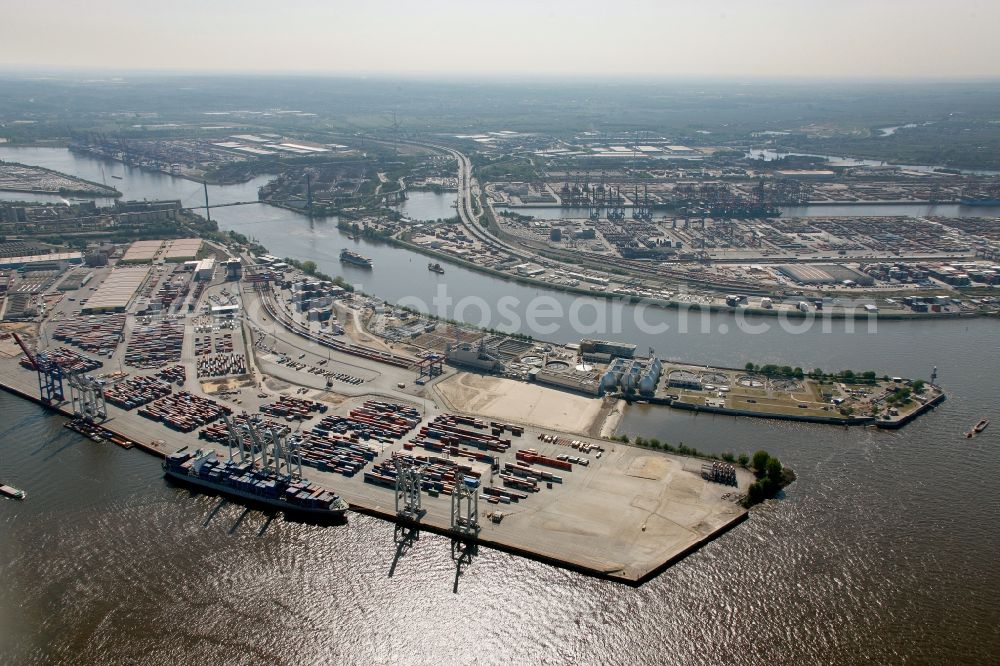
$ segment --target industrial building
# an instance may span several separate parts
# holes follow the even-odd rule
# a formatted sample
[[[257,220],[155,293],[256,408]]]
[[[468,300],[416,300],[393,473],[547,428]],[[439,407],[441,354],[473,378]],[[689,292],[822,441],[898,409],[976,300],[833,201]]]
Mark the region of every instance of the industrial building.
[[[230,318],[235,316],[239,313],[240,307],[238,304],[227,304],[225,305],[214,305],[210,307],[210,312],[213,317],[226,318]]]
[[[62,292],[78,290],[84,286],[92,279],[94,274],[86,268],[80,268],[75,270],[65,277],[59,284],[57,289]]]
[[[161,240],[143,240],[133,242],[121,259],[121,263],[131,263],[135,264],[150,263],[158,259],[168,262],[182,262],[195,260],[202,246],[202,239],[192,238],[187,239]]]
[[[840,284],[848,282],[863,286],[870,286],[874,284],[873,277],[862,272],[841,264],[825,264],[817,265],[795,264],[783,264],[776,267],[779,272],[800,284],[805,285]]]
[[[199,261],[198,261],[194,268],[194,280],[201,282],[207,282],[212,280],[215,270],[215,261],[214,257],[208,257]]]
[[[111,272],[98,289],[94,292],[80,310],[85,314],[125,311],[129,304],[148,277],[151,268],[143,266],[117,268]]]
[[[343,289],[325,281],[303,279],[288,283],[288,287],[291,291],[291,301],[297,312],[305,313],[315,309],[324,309],[329,310],[334,300],[342,296]]]
[[[580,351],[584,360],[590,361],[603,362],[607,363],[613,358],[633,358],[636,350],[636,345],[611,341],[585,339],[580,341]]]
[[[185,239],[177,239],[166,241],[166,246],[163,252],[163,259],[168,262],[181,262],[195,259],[200,251],[202,246],[202,240],[197,238],[187,238]]]
[[[503,368],[502,362],[492,356],[485,346],[485,340],[481,340],[476,346],[466,342],[460,343],[454,346],[450,345],[446,348],[446,357],[448,362],[454,365],[469,367],[482,371],[491,372]]]
[[[224,264],[226,272],[226,281],[238,281],[242,278],[243,270],[242,263],[239,258],[229,258]]]
[[[533,368],[529,373],[530,377],[538,383],[550,385],[583,393],[596,396],[601,394],[601,383],[598,373],[591,371],[579,371],[575,370],[555,371],[542,368]]]
[[[31,270],[33,265],[44,264],[82,264],[84,255],[80,252],[67,252],[65,253],[55,253],[36,255],[0,258],[0,269],[22,269]]]
[[[308,310],[306,314],[308,321],[313,321],[324,322],[330,320],[332,316],[332,310],[328,308],[315,307]]]
[[[152,262],[160,250],[163,244],[163,240],[143,240],[133,242],[126,251],[120,260],[120,263],[134,264],[148,263]]]

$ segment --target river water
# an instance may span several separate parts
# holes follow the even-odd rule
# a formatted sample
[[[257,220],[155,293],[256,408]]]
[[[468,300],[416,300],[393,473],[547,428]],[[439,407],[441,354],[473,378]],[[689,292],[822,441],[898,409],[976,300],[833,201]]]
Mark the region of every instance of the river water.
[[[898,433],[689,414],[645,406],[630,411],[620,430],[713,451],[769,449],[800,476],[783,498],[754,510],[749,521],[698,551],[638,590],[594,580],[484,548],[458,579],[447,540],[426,534],[397,560],[391,525],[358,515],[338,529],[304,526],[226,505],[168,485],[150,456],[87,441],[60,427],[63,420],[12,396],[0,395],[0,480],[28,490],[27,502],[0,501],[0,663],[160,663],[178,661],[305,663],[760,663],[995,663],[1000,644],[1000,479],[1000,442],[998,324],[995,320],[879,322],[874,332],[859,323],[852,334],[843,321],[798,332],[774,319],[741,323],[728,313],[697,317],[655,308],[643,313],[645,322],[670,326],[665,332],[642,331],[633,308],[622,308],[622,326],[608,336],[655,348],[659,356],[740,366],[748,360],[927,377],[936,364],[950,400]],[[378,296],[431,298],[442,284],[455,298],[545,297],[570,310],[574,299],[448,266],[443,277],[426,271],[426,258],[397,248],[359,241],[376,270],[344,273]],[[220,225],[256,236],[275,254],[316,260],[326,272],[341,273],[335,254],[348,242],[331,221],[311,221],[287,211],[256,205],[215,209]],[[135,185],[153,197],[200,197],[197,183],[141,172]],[[257,185],[209,189],[214,202],[252,200]],[[56,150],[35,163],[91,178],[94,159],[69,170]],[[960,434],[983,416],[995,422],[981,437],[967,441]],[[565,320],[547,338],[568,341],[581,337]],[[767,333],[750,333],[747,324],[770,324]],[[135,198],[128,174],[118,188]]]
[[[890,164],[884,161],[859,158],[852,158],[844,156],[825,155],[794,152],[781,152],[770,149],[751,149],[746,156],[769,161],[790,156],[819,157],[828,160],[831,166],[885,166]],[[934,165],[909,165],[892,163],[893,166],[912,171],[932,172],[943,167]],[[960,173],[982,175],[1000,175],[1000,171],[984,169],[959,169]],[[900,128],[885,128],[894,130]]]
[[[903,204],[851,204],[786,206],[780,208],[783,218],[814,217],[914,216],[975,217],[993,217],[1000,216],[1000,206],[968,206],[957,204]],[[589,219],[589,209],[574,207],[546,207],[533,206],[508,209],[515,213],[543,220],[570,219]],[[663,217],[670,217],[664,213]]]

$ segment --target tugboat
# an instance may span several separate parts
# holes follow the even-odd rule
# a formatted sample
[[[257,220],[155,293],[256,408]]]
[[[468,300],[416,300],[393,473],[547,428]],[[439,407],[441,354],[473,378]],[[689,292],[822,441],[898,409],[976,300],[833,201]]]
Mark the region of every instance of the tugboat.
[[[432,272],[440,274],[444,274],[444,270],[440,263],[428,263],[428,269]]]
[[[340,256],[340,261],[343,263],[347,263],[359,266],[365,268],[373,268],[372,260],[348,249],[342,249]]]

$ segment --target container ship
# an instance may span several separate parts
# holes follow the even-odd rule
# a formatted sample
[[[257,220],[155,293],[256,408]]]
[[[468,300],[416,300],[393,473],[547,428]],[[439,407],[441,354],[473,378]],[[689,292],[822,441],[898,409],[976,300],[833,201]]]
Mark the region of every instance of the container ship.
[[[965,190],[961,193],[959,201],[962,206],[980,207],[991,206],[1000,206],[1000,187],[973,187]]]
[[[1000,197],[964,197],[960,199],[961,206],[978,207],[995,207],[1000,206]]]
[[[772,205],[760,203],[735,203],[733,204],[715,204],[711,205],[708,212],[710,217],[717,219],[749,219],[776,218],[781,216],[782,212],[778,207]]]
[[[442,274],[445,272],[442,266],[438,263],[428,263],[428,270],[435,273]]]
[[[166,456],[163,465],[165,476],[177,481],[238,499],[270,506],[294,515],[313,520],[341,520],[348,508],[348,504],[337,495],[314,484],[290,475],[279,475],[257,466],[253,463],[218,459],[215,450],[199,450],[194,452],[182,451]]]
[[[343,249],[340,254],[340,261],[343,263],[347,263],[366,268],[372,268],[372,260],[348,249]]]

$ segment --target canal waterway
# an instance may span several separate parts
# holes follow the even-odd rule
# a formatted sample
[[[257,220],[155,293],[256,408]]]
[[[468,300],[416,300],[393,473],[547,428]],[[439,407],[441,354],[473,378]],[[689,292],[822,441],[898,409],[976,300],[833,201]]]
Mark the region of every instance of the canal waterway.
[[[654,347],[659,356],[740,367],[746,360],[927,377],[936,365],[949,400],[899,433],[700,415],[652,407],[630,409],[620,430],[717,452],[769,449],[797,471],[799,479],[782,498],[754,510],[749,520],[636,590],[484,549],[458,578],[447,540],[426,534],[398,559],[391,525],[353,514],[346,527],[318,528],[274,519],[171,486],[163,480],[157,459],[83,439],[60,427],[64,420],[22,400],[0,393],[0,480],[28,490],[27,502],[0,501],[0,660],[4,663],[160,663],[171,661],[346,663],[468,663],[471,649],[481,663],[942,663],[993,663],[1000,647],[1000,481],[995,473],[1000,462],[998,321],[985,319],[878,323],[874,332],[859,322],[852,334],[842,321],[798,331],[771,318],[767,333],[753,334],[732,314],[690,315],[671,310],[648,309],[644,321],[671,327],[653,334],[634,322],[636,309],[624,305],[621,329],[603,336]],[[568,312],[575,300],[566,294],[526,287],[447,264],[443,277],[426,271],[426,257],[398,248],[359,240],[359,251],[375,259],[374,271],[342,271],[367,291],[392,300],[433,297],[442,284],[455,299],[478,296],[490,304],[505,296],[551,298]],[[257,204],[213,210],[221,226],[256,236],[276,255],[316,260],[327,273],[342,273],[336,254],[350,242],[329,222]],[[117,186],[130,198],[199,198],[200,185],[165,175],[139,173],[134,191],[127,175]],[[210,188],[210,197],[238,201],[255,199],[256,186]],[[32,162],[95,180],[89,171],[60,165],[67,151]],[[546,338],[568,342],[582,336],[563,320]],[[960,434],[984,416],[994,424],[973,441]]]

